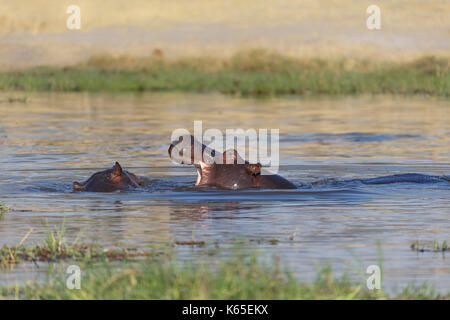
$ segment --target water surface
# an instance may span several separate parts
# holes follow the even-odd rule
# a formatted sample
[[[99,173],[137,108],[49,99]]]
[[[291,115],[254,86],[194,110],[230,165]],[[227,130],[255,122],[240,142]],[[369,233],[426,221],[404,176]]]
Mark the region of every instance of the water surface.
[[[439,176],[450,175],[450,107],[448,101],[428,98],[368,97],[321,99],[317,98],[296,98],[244,99],[213,94],[154,94],[134,95],[122,94],[51,93],[30,95],[27,103],[0,103],[0,200],[13,209],[0,219],[0,245],[15,245],[33,227],[28,243],[42,241],[49,227],[60,226],[65,216],[68,237],[109,246],[145,247],[148,243],[193,240],[219,242],[225,256],[234,239],[251,240],[247,247],[270,255],[279,255],[301,280],[311,280],[318,264],[331,263],[337,274],[347,271],[363,276],[368,265],[378,263],[378,243],[382,250],[385,289],[391,291],[412,281],[428,282],[444,293],[450,290],[450,266],[445,255],[431,252],[415,253],[409,247],[415,241],[449,240],[450,183],[400,183],[384,185],[368,185],[348,180],[369,178],[402,173],[420,173]],[[299,185],[299,190],[248,190],[242,191],[196,190],[191,188],[196,178],[195,169],[172,164],[166,153],[172,131],[177,128],[193,130],[193,120],[202,120],[204,128],[280,129],[280,174]],[[71,192],[71,182],[88,178],[93,172],[111,167],[118,160],[124,168],[149,179],[145,190],[108,194]],[[0,284],[29,279],[48,270],[31,265],[0,271]],[[180,246],[175,250],[181,259],[196,261],[211,259],[202,249]]]

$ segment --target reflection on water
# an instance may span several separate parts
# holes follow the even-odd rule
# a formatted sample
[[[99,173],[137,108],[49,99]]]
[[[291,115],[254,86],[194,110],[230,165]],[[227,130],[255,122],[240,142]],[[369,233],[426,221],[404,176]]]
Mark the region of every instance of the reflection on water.
[[[445,182],[380,184],[363,184],[360,180],[395,174],[418,173],[441,176],[450,174],[450,125],[448,101],[419,98],[377,97],[340,98],[331,100],[290,98],[258,100],[209,95],[157,94],[153,95],[65,94],[33,94],[27,103],[0,103],[0,200],[14,209],[0,220],[0,244],[15,245],[31,227],[35,230],[27,241],[41,241],[47,231],[45,224],[59,226],[66,216],[67,235],[98,242],[106,246],[144,246],[149,243],[196,239],[227,244],[236,239],[278,239],[277,244],[251,242],[251,248],[273,254],[279,254],[301,280],[309,279],[318,263],[330,262],[339,273],[348,269],[348,262],[357,264],[358,272],[363,273],[368,265],[378,263],[377,242],[382,245],[386,288],[391,289],[413,280],[430,282],[443,291],[450,291],[450,266],[442,254],[424,253],[418,254],[410,250],[409,245],[416,240],[449,240],[450,184]],[[171,132],[178,127],[193,130],[193,120],[203,120],[203,129],[250,128],[280,128],[280,173],[301,187],[297,190],[255,190],[229,191],[192,188],[197,174],[193,168],[176,166],[169,161],[167,151]],[[88,178],[93,172],[111,167],[118,160],[124,168],[148,179],[145,189],[112,194],[72,193],[71,182]],[[35,267],[22,267],[13,272],[0,271],[0,282],[28,279],[38,271]],[[193,260],[205,259],[201,249],[179,247],[177,251],[181,258]]]

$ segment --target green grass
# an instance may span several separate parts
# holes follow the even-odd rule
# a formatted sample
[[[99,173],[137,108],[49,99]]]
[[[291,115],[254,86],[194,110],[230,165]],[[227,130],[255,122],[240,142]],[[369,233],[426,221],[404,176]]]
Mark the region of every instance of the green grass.
[[[202,58],[167,61],[162,57],[130,58],[94,57],[85,63],[71,67],[39,67],[18,71],[0,72],[0,90],[12,91],[16,90],[31,91],[122,91],[140,92],[145,91],[221,92],[227,94],[254,95],[281,95],[285,94],[314,95],[391,94],[424,94],[445,97],[450,97],[450,60],[446,58],[425,57],[415,61],[402,64],[387,63],[383,64],[366,61],[343,60],[325,61],[316,59],[305,61],[261,50],[238,53],[229,59]]]
[[[247,255],[237,251],[228,258],[222,259],[215,265],[206,264],[194,265],[190,263],[177,261],[172,255],[153,257],[137,263],[105,264],[100,267],[86,269],[82,266],[81,290],[70,290],[66,288],[66,275],[54,277],[41,284],[36,283],[0,288],[1,297],[6,298],[15,297],[21,299],[384,299],[388,298],[401,299],[449,299],[450,295],[439,296],[428,286],[409,285],[394,296],[389,296],[382,291],[370,291],[365,289],[364,280],[359,283],[353,282],[346,276],[335,278],[330,267],[322,268],[317,274],[316,279],[309,283],[301,283],[287,270],[282,268],[278,257],[271,261],[266,261],[258,258],[255,254]]]

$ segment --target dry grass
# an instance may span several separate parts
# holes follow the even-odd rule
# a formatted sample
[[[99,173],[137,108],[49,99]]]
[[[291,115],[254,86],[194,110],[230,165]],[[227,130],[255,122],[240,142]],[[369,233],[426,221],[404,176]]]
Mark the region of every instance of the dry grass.
[[[382,31],[368,31],[365,24],[367,16],[366,10],[369,3],[347,0],[320,0],[316,1],[296,0],[279,0],[268,5],[262,1],[214,0],[173,0],[169,1],[153,0],[110,0],[107,7],[100,0],[64,0],[60,1],[44,0],[0,0],[0,68],[25,67],[40,65],[55,65],[64,66],[76,64],[92,56],[102,54],[112,55],[147,56],[156,48],[162,49],[167,57],[178,58],[211,56],[229,58],[238,51],[261,47],[277,50],[285,55],[301,58],[319,58],[327,60],[342,57],[383,61],[405,62],[414,60],[424,55],[450,57],[450,45],[448,41],[450,26],[450,7],[447,0],[424,1],[420,0],[384,0],[378,3],[382,11]],[[78,4],[82,11],[82,27],[80,31],[70,31],[66,29],[67,9],[68,4]]]
[[[79,5],[82,10],[83,28],[87,29],[115,25],[135,25],[152,28],[167,24],[186,23],[200,24],[205,23],[223,23],[235,26],[256,27],[267,25],[290,25],[302,23],[306,21],[326,20],[330,21],[337,20],[346,25],[358,26],[364,23],[366,14],[365,10],[370,3],[365,3],[349,0],[320,0],[316,1],[296,0],[279,0],[269,5],[263,2],[256,0],[241,1],[237,0],[193,0],[189,1],[179,0],[164,1],[160,0],[149,1],[145,0],[108,0],[108,7],[101,0],[64,0],[60,1],[48,0],[14,0],[0,0],[0,32],[5,33],[15,31],[27,31],[36,33],[51,32],[65,32],[65,22],[67,18],[66,9],[71,4]],[[384,21],[387,28],[406,29],[434,28],[438,27],[449,28],[450,7],[447,0],[424,1],[420,0],[385,0],[378,4],[381,8],[384,15]]]
[[[114,56],[110,55],[97,55],[77,65],[82,68],[91,68],[125,70],[153,71],[161,67],[183,69],[192,69],[207,72],[216,72],[224,70],[232,70],[244,72],[267,72],[272,73],[299,71],[317,71],[332,70],[337,72],[350,71],[366,72],[384,68],[393,68],[397,67],[416,70],[421,72],[439,76],[448,73],[450,69],[450,58],[435,56],[425,56],[401,63],[365,59],[345,58],[326,59],[316,58],[296,58],[288,55],[284,55],[276,51],[262,48],[249,50],[241,50],[229,58],[207,56],[203,57],[192,57],[173,59],[167,59],[156,54],[146,57],[137,57],[125,55]]]

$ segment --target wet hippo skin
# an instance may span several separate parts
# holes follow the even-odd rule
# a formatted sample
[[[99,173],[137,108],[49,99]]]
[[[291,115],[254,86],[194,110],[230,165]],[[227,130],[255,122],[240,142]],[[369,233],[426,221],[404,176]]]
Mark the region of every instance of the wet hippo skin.
[[[76,191],[104,192],[113,192],[119,190],[125,190],[133,188],[138,188],[140,185],[140,181],[135,174],[122,169],[122,168],[117,161],[114,166],[110,169],[98,172],[92,175],[89,179],[82,183],[77,182],[73,182],[73,190]]]
[[[222,154],[201,144],[190,135],[181,136],[170,145],[168,152],[171,159],[181,164],[192,164],[196,167],[198,175],[195,186],[212,186],[223,189],[240,189],[255,188],[278,189],[296,189],[296,186],[281,176],[274,174],[261,175],[261,164],[251,164],[240,157],[236,150],[227,150]],[[201,153],[195,157],[195,145]],[[222,164],[214,160],[222,156]]]

